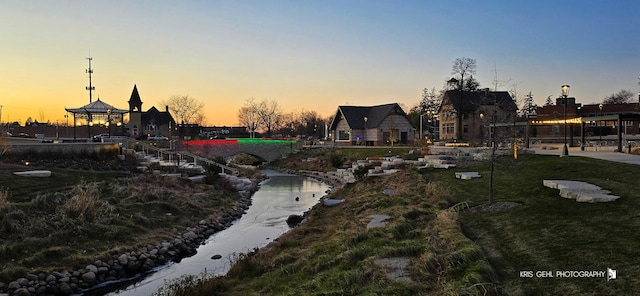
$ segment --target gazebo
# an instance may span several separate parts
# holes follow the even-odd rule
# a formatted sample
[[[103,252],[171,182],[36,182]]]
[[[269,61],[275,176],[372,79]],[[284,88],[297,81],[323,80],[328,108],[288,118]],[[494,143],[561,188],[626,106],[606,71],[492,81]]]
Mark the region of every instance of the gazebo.
[[[98,98],[96,101],[78,108],[65,108],[66,111],[73,113],[74,135],[74,140],[76,137],[76,128],[85,124],[88,126],[88,137],[91,138],[93,136],[91,127],[96,126],[96,130],[103,130],[106,128],[108,134],[111,136],[111,125],[116,124],[121,129],[117,134],[124,134],[124,114],[128,113],[128,110],[119,109],[102,101]]]

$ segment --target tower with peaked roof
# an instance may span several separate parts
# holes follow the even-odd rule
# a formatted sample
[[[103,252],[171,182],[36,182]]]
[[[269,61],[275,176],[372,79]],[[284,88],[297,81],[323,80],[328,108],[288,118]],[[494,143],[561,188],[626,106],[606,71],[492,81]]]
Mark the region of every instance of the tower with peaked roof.
[[[138,137],[141,133],[142,119],[142,103],[137,88],[135,84],[130,98],[128,102],[129,104],[129,129],[130,135],[134,137]]]
[[[141,136],[145,136],[160,135],[170,137],[172,136],[172,130],[177,126],[169,111],[169,109],[166,105],[164,111],[159,110],[153,106],[145,112],[142,111],[142,102],[136,86],[135,84],[129,100],[129,133],[131,137],[137,138]]]

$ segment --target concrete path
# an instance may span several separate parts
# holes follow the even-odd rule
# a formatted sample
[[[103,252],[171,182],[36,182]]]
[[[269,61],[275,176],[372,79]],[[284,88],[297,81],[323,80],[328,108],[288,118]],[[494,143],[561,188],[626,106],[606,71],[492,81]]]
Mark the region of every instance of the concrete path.
[[[589,147],[589,151],[581,151],[579,147],[570,147],[568,152],[569,156],[576,156],[587,157],[606,160],[617,162],[640,165],[640,155],[630,154],[626,153],[613,152],[614,147],[601,147],[601,149],[606,151],[592,151],[593,147]],[[555,155],[559,157],[562,152],[562,148],[560,144],[556,147],[560,149],[544,149],[544,150],[539,147],[533,147],[532,150],[534,150],[536,154]],[[546,147],[551,146],[549,145],[545,145]]]

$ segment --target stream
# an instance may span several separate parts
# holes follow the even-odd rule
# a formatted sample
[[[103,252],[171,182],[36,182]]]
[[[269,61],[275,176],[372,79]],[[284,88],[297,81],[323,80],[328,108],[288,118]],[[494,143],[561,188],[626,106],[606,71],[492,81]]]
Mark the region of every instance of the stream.
[[[234,222],[230,227],[211,236],[197,250],[195,255],[183,259],[179,262],[167,264],[154,272],[131,280],[113,284],[85,293],[85,295],[116,295],[125,296],[152,295],[167,282],[177,279],[184,275],[199,275],[205,272],[209,275],[224,275],[230,270],[232,260],[239,254],[248,252],[265,246],[290,229],[286,222],[289,215],[296,214],[300,215],[314,206],[330,187],[325,184],[307,177],[286,174],[271,170],[263,170],[262,173],[269,177],[261,183],[258,191],[253,194],[251,206],[242,217]],[[215,255],[222,255],[221,259],[215,260],[211,258]]]

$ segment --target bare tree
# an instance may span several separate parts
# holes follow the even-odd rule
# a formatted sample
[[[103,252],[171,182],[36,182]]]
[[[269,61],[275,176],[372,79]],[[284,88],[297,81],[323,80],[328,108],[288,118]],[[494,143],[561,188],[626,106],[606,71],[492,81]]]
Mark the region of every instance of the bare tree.
[[[623,89],[617,93],[611,94],[607,96],[603,99],[603,104],[623,104],[630,103],[632,100],[634,96],[633,92],[630,91],[632,90],[625,90]]]
[[[261,120],[262,125],[266,130],[268,137],[271,137],[272,133],[272,129],[276,128],[281,122],[282,112],[276,100],[270,100],[264,99],[257,104],[257,113]]]
[[[169,111],[176,121],[180,123],[194,123],[198,119],[203,119],[205,118],[204,114],[202,110],[206,104],[194,98],[187,95],[174,95],[167,99],[161,101],[161,104],[169,107]]]
[[[250,98],[246,100],[246,101],[244,106],[239,109],[238,114],[238,119],[240,124],[246,126],[250,133],[250,138],[255,138],[255,134],[256,130],[260,127],[262,122],[257,110],[258,106],[254,98]]]
[[[459,76],[457,89],[460,90],[472,91],[478,88],[480,84],[472,77],[476,72],[477,65],[475,59],[463,57],[462,58],[458,58],[454,61],[451,74],[456,74]]]
[[[197,124],[201,126],[206,126],[207,120],[206,115],[205,113],[200,111],[195,114],[193,118],[193,123]]]

